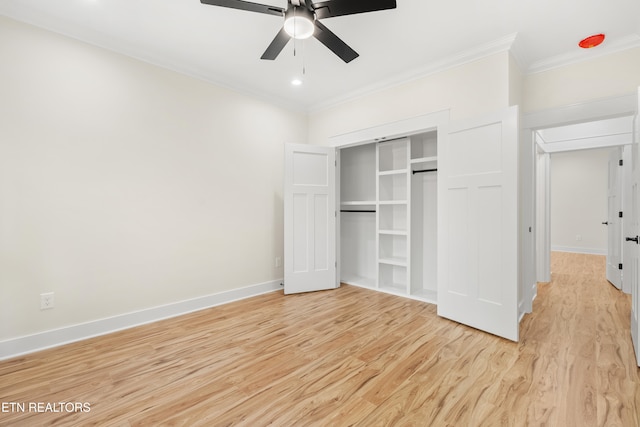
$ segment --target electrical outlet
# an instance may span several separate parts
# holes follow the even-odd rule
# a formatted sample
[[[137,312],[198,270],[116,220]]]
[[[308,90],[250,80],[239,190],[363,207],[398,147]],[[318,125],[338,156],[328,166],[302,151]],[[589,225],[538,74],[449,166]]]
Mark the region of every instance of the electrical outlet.
[[[44,293],[40,294],[40,308],[41,310],[52,309],[54,306],[54,295],[53,291],[48,293]]]
[[[579,233],[577,236],[576,234],[576,241],[582,241],[582,237]]]
[[[275,260],[275,267],[278,268],[282,266],[282,261],[281,257],[276,257]]]

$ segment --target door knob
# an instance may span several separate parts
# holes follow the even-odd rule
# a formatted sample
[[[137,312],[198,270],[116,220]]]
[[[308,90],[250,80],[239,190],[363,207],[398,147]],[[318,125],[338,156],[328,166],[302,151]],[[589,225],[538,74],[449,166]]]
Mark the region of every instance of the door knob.
[[[626,237],[625,241],[634,241],[637,245],[639,242],[639,236],[634,236],[636,237]]]
[[[604,222],[601,223],[604,225],[608,225],[608,221]]]

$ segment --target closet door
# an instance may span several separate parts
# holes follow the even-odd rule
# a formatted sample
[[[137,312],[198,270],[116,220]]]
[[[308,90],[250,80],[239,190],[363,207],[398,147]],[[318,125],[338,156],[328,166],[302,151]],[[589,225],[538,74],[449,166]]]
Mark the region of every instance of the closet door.
[[[491,116],[450,125],[448,143],[441,148],[438,155],[439,211],[440,234],[438,238],[438,315],[514,341],[518,340],[518,172],[518,107],[512,107]]]
[[[284,226],[285,237],[284,246],[284,292],[287,294],[337,288],[336,267],[336,161],[334,148],[294,144],[285,144]]]

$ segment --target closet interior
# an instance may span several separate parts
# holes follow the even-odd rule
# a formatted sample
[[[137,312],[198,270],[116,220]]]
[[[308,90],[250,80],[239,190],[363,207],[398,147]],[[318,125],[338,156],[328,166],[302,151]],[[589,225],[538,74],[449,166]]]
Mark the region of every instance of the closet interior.
[[[340,149],[340,276],[341,282],[410,297],[437,304],[437,134],[435,130],[393,140],[369,143]]]

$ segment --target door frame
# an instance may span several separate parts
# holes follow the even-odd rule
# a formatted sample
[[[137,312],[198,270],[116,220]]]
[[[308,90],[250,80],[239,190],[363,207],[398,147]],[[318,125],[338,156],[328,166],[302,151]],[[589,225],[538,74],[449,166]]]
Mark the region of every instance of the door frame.
[[[411,118],[373,126],[355,131],[329,137],[329,146],[339,149],[375,142],[382,142],[394,139],[398,139],[412,135],[429,131],[436,129],[439,137],[448,133],[449,117],[449,109]]]
[[[623,252],[622,254],[623,224],[624,219],[619,217],[617,213],[623,211],[623,190],[624,184],[623,179],[624,175],[623,170],[624,165],[619,163],[623,158],[624,146],[619,146],[614,150],[610,151],[607,171],[608,175],[607,192],[607,215],[606,219],[607,225],[606,229],[607,233],[606,279],[615,287],[620,290],[622,289],[622,269],[618,268],[622,265]],[[616,253],[611,250],[617,247],[619,257],[615,258]],[[615,196],[615,202],[611,204],[611,195]],[[612,176],[616,179],[612,183]]]
[[[534,134],[538,130],[546,128],[576,124],[586,122],[633,115],[637,112],[637,94],[634,92],[630,94],[591,101],[534,112],[523,114],[521,118],[521,134],[527,136],[521,140],[526,144],[536,144]],[[536,246],[532,259],[527,260],[535,265],[538,272],[538,281],[541,277],[539,273],[544,273],[542,278],[550,277],[550,245],[542,248]],[[526,306],[530,306],[537,295],[537,286],[525,286],[524,295]],[[538,221],[537,214],[534,223],[538,227],[546,227],[542,230],[536,230],[542,235],[548,235],[549,225],[547,221],[543,222]],[[535,207],[536,191],[529,195]],[[548,181],[545,186],[548,188]]]

